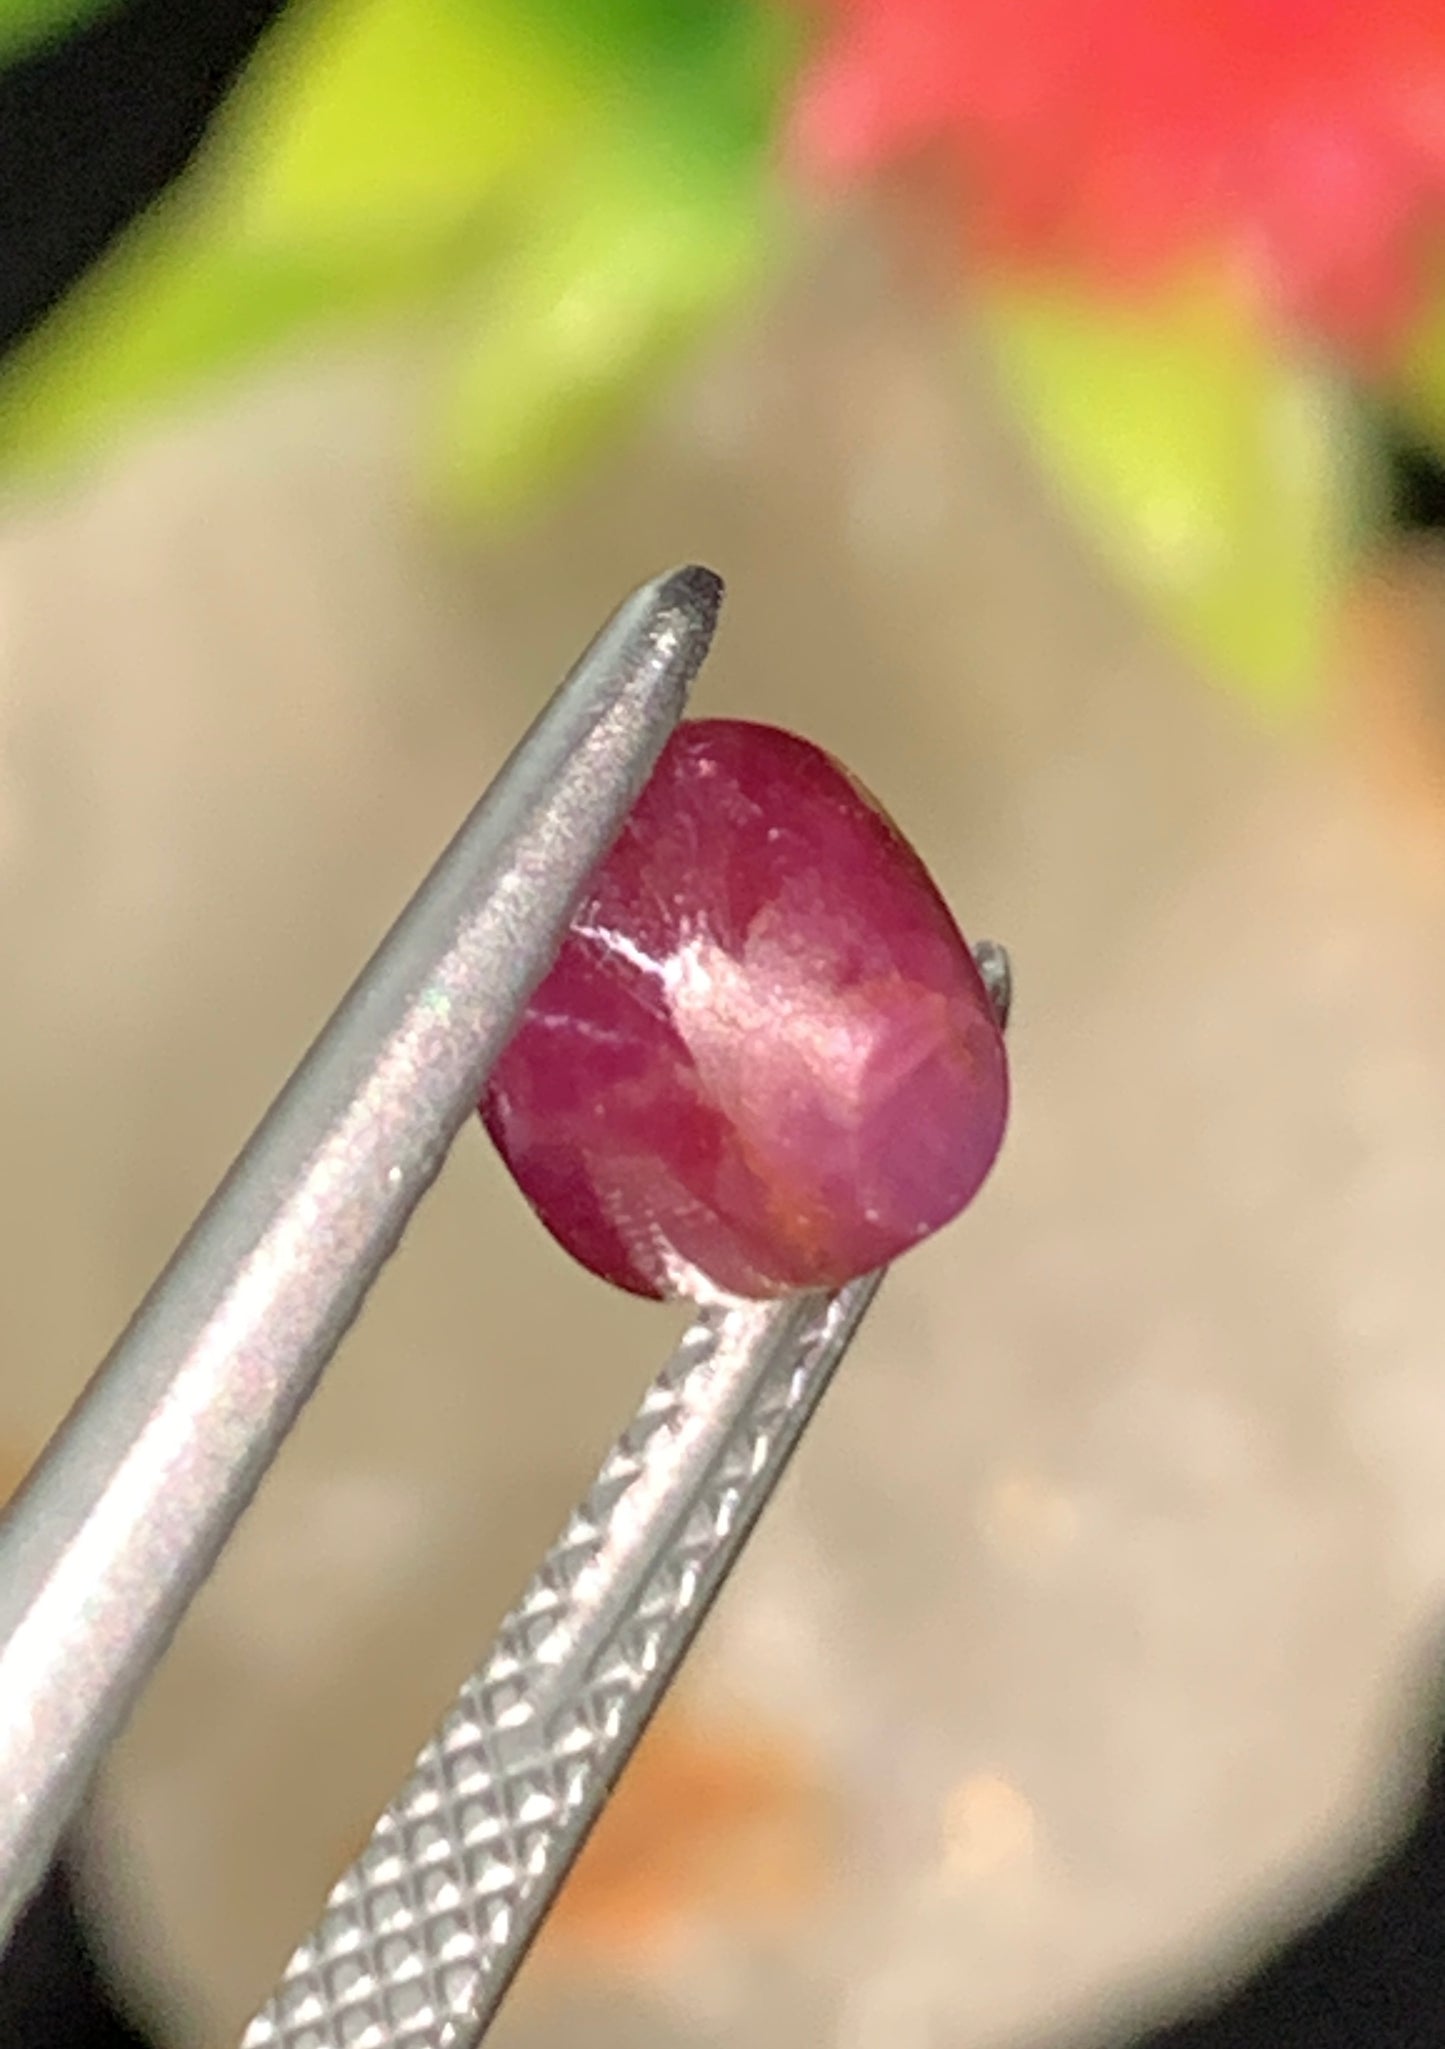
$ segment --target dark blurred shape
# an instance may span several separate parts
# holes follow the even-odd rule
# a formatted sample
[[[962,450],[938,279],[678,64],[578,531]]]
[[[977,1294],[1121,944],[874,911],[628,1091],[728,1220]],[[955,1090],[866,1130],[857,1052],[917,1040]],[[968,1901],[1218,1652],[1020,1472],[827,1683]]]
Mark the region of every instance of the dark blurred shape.
[[[1396,516],[1399,523],[1411,530],[1433,532],[1445,528],[1445,469],[1433,454],[1421,446],[1401,439],[1392,450],[1392,469]]]
[[[57,1867],[22,1919],[0,1962],[0,2042],[7,2049],[159,2049],[157,2044],[128,2021],[105,1981],[87,1940],[72,1881],[63,1867]]]
[[[1435,1752],[1417,1815],[1406,1836],[1359,1887],[1215,2006],[1136,2039],[1128,2049],[1441,2049],[1445,2042],[1445,1745]]]
[[[109,8],[71,35],[0,72],[0,350],[22,338],[112,243],[113,239],[184,170],[211,119],[264,30],[280,12],[285,0],[129,0]]]

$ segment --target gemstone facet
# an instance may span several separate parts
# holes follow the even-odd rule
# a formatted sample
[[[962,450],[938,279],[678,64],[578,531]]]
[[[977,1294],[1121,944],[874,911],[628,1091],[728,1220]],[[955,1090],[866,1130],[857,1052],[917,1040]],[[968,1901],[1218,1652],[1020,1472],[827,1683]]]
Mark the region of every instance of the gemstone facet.
[[[652,1297],[720,1292],[758,1299],[840,1284],[883,1265],[950,1221],[974,1196],[998,1153],[1007,1119],[1008,1077],[1002,1030],[974,959],[922,864],[872,798],[833,760],[809,742],[770,727],[731,719],[686,722],[673,736],[493,1075],[481,1109],[487,1127],[527,1199],[551,1234],[586,1267],[627,1290]]]

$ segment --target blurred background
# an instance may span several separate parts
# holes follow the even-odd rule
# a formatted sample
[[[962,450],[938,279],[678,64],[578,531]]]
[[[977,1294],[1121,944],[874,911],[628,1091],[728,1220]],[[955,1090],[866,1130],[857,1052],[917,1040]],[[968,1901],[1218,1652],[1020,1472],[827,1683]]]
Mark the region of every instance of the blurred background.
[[[1018,975],[1012,1138],[976,1210],[899,1267],[786,1487],[570,1887],[494,2037],[500,2049],[1247,2049],[1420,2049],[1445,2041],[1445,1844],[1439,1638],[1445,1603],[1445,586],[1444,7],[1439,0],[818,0],[0,0],[0,1224],[0,1482],[20,1477],[350,977],[568,661],[627,587],[683,558],[718,566],[731,596],[697,707],[796,727],[846,760],[916,840],[969,934],[1006,940]],[[456,1155],[152,1687],[75,1843],[0,1970],[0,2041],[81,2049],[226,2049],[662,1359],[677,1319],[565,1268],[477,1134]]]

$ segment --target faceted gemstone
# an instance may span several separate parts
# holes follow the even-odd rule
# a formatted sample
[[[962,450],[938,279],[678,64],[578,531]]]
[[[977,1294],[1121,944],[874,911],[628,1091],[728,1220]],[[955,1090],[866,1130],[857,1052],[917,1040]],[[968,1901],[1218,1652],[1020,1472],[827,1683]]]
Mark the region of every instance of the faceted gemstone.
[[[759,1298],[838,1285],[887,1263],[961,1212],[989,1172],[1004,1134],[1009,1089],[1003,1035],[970,952],[924,867],[873,799],[829,756],[798,737],[752,722],[709,720],[683,724],[672,738],[496,1071],[481,1108],[488,1130],[541,1221],[582,1264],[625,1289],[652,1297],[717,1292]]]

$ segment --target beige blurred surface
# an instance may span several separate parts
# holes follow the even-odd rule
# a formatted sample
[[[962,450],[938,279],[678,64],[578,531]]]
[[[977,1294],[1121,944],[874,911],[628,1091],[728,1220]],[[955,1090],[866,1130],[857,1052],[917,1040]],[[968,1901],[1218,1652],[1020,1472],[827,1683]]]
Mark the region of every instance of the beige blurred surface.
[[[918,841],[971,934],[1005,937],[1018,967],[1015,1131],[996,1180],[969,1219],[902,1266],[708,1636],[689,1690],[720,1754],[755,1721],[783,1733],[819,1789],[815,1811],[779,1784],[777,1827],[827,1844],[789,1912],[749,1917],[735,1887],[682,1886],[648,1939],[553,1944],[496,2039],[536,2049],[571,2040],[922,2049],[1076,2043],[1245,1959],[1389,1826],[1445,1582],[1443,894],[1328,750],[1269,744],[1173,662],[1050,507],[973,362],[929,322],[860,233],[704,363],[636,446],[532,535],[484,552],[442,540],[411,504],[403,470],[405,370],[387,362],[316,372],[155,442],[0,532],[0,1143],[4,1146],[0,1441],[22,1463],[52,1425],[329,1006],[558,672],[627,585],[684,556],[721,567],[732,596],[699,706],[798,726],[848,760]],[[665,1350],[676,1321],[565,1269],[476,1137],[464,1143],[162,1671],[108,1778],[98,1824],[128,1963],[162,1995],[183,2046],[229,2042]]]

